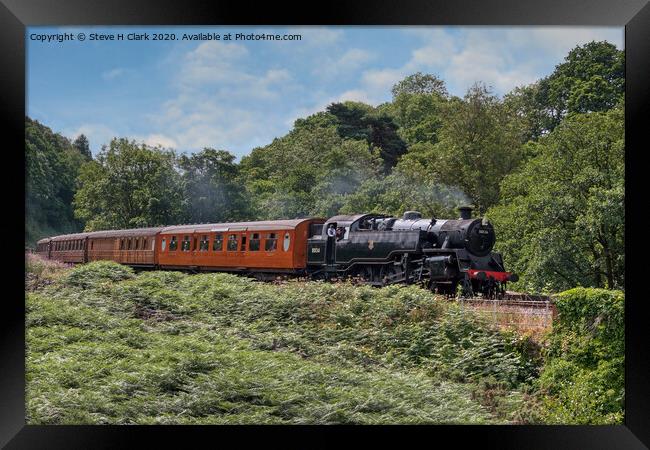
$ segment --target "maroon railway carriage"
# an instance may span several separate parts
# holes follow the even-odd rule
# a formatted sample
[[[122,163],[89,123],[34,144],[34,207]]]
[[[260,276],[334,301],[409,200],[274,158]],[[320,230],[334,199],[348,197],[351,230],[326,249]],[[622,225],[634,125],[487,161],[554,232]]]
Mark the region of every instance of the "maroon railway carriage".
[[[135,229],[102,231],[87,233],[88,247],[87,261],[109,260],[124,264],[142,267],[154,267],[157,263],[157,259],[155,254],[156,244],[156,237],[162,228],[161,227]]]

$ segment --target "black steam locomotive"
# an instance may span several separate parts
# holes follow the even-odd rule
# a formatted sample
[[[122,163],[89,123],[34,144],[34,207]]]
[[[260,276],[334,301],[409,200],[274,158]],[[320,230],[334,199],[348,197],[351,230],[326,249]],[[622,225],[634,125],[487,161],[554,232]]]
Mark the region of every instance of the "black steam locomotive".
[[[396,283],[424,283],[435,292],[452,296],[456,294],[460,285],[462,296],[472,296],[479,294],[491,298],[499,297],[504,294],[507,281],[518,281],[518,275],[505,271],[501,254],[492,251],[495,241],[495,234],[492,225],[485,219],[471,219],[471,207],[459,208],[461,218],[454,220],[424,219],[418,211],[407,211],[401,219],[378,214],[344,215],[331,217],[322,225],[322,229],[313,231],[307,247],[307,263],[312,276],[326,279],[350,277],[356,277],[371,285],[384,285]]]

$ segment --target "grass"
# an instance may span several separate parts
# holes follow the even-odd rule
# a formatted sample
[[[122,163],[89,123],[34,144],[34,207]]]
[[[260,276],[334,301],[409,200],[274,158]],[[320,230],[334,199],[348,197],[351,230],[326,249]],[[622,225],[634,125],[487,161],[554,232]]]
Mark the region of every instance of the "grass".
[[[277,285],[225,274],[188,275],[176,272],[143,272],[136,275],[131,269],[109,262],[97,262],[71,268],[47,268],[51,282],[35,286],[27,292],[27,418],[29,424],[271,424],[524,423],[529,383],[537,376],[538,366],[528,340],[493,329],[478,317],[415,286],[391,286],[380,289],[354,285],[296,281]]]

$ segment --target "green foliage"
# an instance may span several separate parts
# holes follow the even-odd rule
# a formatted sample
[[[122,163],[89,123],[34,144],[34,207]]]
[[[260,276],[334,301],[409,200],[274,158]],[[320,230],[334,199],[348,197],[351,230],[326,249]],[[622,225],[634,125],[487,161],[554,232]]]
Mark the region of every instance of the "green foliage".
[[[398,126],[390,115],[368,105],[361,103],[348,101],[343,103],[333,103],[326,108],[327,112],[336,118],[336,129],[342,139],[365,140],[370,148],[376,150],[383,161],[384,173],[389,173],[391,169],[397,162],[400,156],[406,152],[406,144],[400,137],[398,133]]]
[[[75,214],[86,222],[86,231],[117,229],[164,225],[175,223],[182,217],[183,199],[179,175],[174,166],[175,156],[173,152],[151,147],[124,139],[113,139],[108,147],[104,147],[95,160],[84,164],[81,169],[79,177],[79,188],[74,196]]]
[[[440,79],[436,76],[431,74],[424,74],[420,72],[415,72],[417,73],[408,76],[393,86],[391,91],[394,100],[402,94],[413,95],[433,95],[441,97],[445,97],[448,96],[444,81]]]
[[[144,272],[136,275],[114,263],[104,262],[75,267],[64,277],[27,295],[27,419],[30,424],[117,423],[295,423],[504,423],[514,420],[522,405],[521,384],[531,373],[518,339],[487,328],[480,320],[416,287],[394,286],[381,289],[343,284],[291,282],[281,285],[265,284],[227,274],[188,275],[174,272]],[[480,384],[486,375],[492,382]]]
[[[242,172],[245,177],[254,216],[261,219],[282,218],[292,218],[311,215],[331,215],[337,212],[345,196],[356,190],[363,180],[376,177],[381,169],[381,159],[368,148],[365,142],[341,138],[333,125],[327,128],[299,126],[283,138],[275,139],[269,146],[254,149],[251,153],[242,159]]]
[[[86,160],[92,160],[92,155],[87,137],[83,134],[81,134],[74,140],[73,144],[74,148],[82,155],[84,156]]]
[[[522,159],[521,149],[523,129],[517,118],[512,116],[496,96],[492,95],[484,86],[478,84],[469,89],[464,99],[454,99],[448,103],[445,109],[445,118],[439,134],[439,142],[427,152],[430,170],[434,172],[442,183],[460,188],[471,200],[480,215],[498,202],[500,193],[499,184],[502,178],[513,171]]]
[[[574,113],[584,113],[609,110],[621,102],[624,96],[624,51],[616,49],[615,45],[605,42],[591,42],[571,50],[563,63],[557,66],[551,75],[541,80],[539,84],[539,90],[536,96],[538,102],[547,113],[546,129],[551,130],[557,126],[565,116]]]
[[[521,275],[520,286],[533,291],[546,290],[555,292],[577,286],[620,288],[624,285],[624,128],[622,108],[618,108],[605,113],[578,114],[567,118],[551,134],[526,147],[530,158],[519,171],[503,179],[500,205],[488,211],[487,215],[498,230],[497,245],[510,267]]]
[[[79,169],[86,157],[82,154],[64,137],[38,122],[25,117],[25,135],[26,191],[25,240],[27,245],[34,246],[35,242],[44,237],[60,234],[77,232],[83,227],[82,222],[75,219],[72,206],[72,201],[76,187],[75,182]]]
[[[613,424],[622,423],[624,414],[624,296],[623,292],[589,288],[576,288],[559,294],[557,300],[558,318],[554,324],[546,355],[547,360],[538,382],[542,407],[539,413],[539,420],[547,423],[592,424]]]
[[[235,221],[246,217],[248,208],[243,187],[239,184],[239,166],[234,162],[235,156],[226,151],[207,148],[199,152],[189,155],[181,155],[178,161],[178,165],[182,173],[182,181],[184,188],[183,196],[186,210],[183,216],[185,220],[194,223]]]
[[[85,288],[95,287],[103,283],[124,280],[135,276],[132,268],[110,261],[96,261],[76,267],[67,274],[64,281],[64,285]]]

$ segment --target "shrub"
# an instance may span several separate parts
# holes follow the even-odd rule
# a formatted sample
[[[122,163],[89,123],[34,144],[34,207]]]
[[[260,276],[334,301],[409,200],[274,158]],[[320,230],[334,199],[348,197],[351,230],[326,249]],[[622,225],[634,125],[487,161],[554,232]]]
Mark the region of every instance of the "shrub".
[[[64,284],[70,286],[84,288],[90,288],[97,287],[101,284],[109,281],[114,282],[129,279],[134,277],[134,271],[130,267],[110,261],[97,261],[78,266],[72,269],[65,278]]]
[[[549,423],[596,424],[622,423],[624,412],[624,292],[590,288],[576,288],[559,294],[556,302],[558,313],[546,352],[546,361],[538,381],[542,407],[540,420]]]

